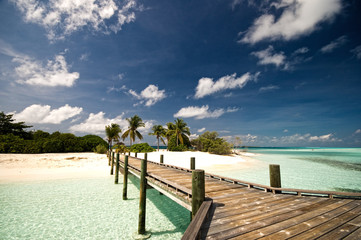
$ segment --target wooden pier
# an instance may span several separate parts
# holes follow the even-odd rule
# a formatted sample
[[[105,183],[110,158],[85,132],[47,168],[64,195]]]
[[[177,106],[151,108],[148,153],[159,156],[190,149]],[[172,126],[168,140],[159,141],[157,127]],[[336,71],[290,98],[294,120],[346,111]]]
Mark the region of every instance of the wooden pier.
[[[205,190],[206,198],[181,239],[318,239],[361,239],[361,193],[354,193],[332,192],[279,188],[256,184],[205,173]],[[192,202],[192,170],[174,166],[148,161],[146,178],[149,185],[191,211]],[[136,176],[140,177],[141,167],[141,160],[134,157],[128,157],[128,164],[129,172]],[[124,155],[121,155],[120,164],[124,168]]]

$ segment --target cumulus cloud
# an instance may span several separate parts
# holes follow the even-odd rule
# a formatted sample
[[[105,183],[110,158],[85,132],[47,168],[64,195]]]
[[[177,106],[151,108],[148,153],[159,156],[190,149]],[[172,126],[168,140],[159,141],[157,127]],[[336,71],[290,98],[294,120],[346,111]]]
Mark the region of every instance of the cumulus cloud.
[[[267,13],[262,15],[254,21],[252,26],[246,31],[240,42],[254,44],[260,41],[268,39],[273,41],[276,40],[289,40],[296,39],[304,35],[309,34],[317,29],[320,23],[332,20],[333,17],[342,10],[341,0],[278,0],[280,1],[273,2],[269,5],[275,8],[277,14],[282,11],[279,17],[274,14]]]
[[[226,113],[229,113],[238,111],[238,108],[234,108],[222,109],[224,108],[217,109],[213,111],[210,111],[208,105],[201,106],[203,107],[191,106],[182,108],[173,116],[176,118],[180,117],[181,118],[193,118],[197,119],[212,118],[217,118],[221,116]]]
[[[341,140],[335,137],[334,137],[332,133],[319,136],[312,136],[312,135],[308,133],[303,135],[299,134],[295,134],[290,136],[285,136],[281,137],[280,141],[284,143],[289,143],[308,142],[316,142],[314,141],[323,142],[337,142],[341,141]]]
[[[273,46],[269,46],[269,47],[263,50],[254,52],[251,52],[251,54],[259,59],[258,64],[261,65],[267,65],[272,64],[278,67],[279,67],[283,66],[286,70],[288,68],[288,64],[286,61],[286,57],[283,52],[276,53],[274,50]]]
[[[109,125],[113,123],[119,124],[120,128],[124,129],[128,126],[128,122],[124,119],[123,118],[123,114],[116,117],[112,119],[107,118],[103,117],[106,115],[105,114],[104,112],[100,112],[96,114],[90,113],[88,118],[84,121],[82,123],[71,126],[69,129],[72,132],[79,132],[97,134],[104,134],[105,128],[105,126]]]
[[[323,53],[328,53],[332,52],[337,48],[341,47],[343,45],[347,42],[347,37],[344,35],[340,37],[326,45],[322,47],[320,51]]]
[[[231,75],[227,75],[220,78],[216,81],[215,80],[214,82],[212,78],[202,78],[200,79],[196,88],[196,92],[194,97],[197,99],[203,98],[204,97],[227,89],[231,89],[242,88],[250,81],[256,81],[260,73],[259,72],[253,75],[249,73],[245,73],[245,74],[237,78],[235,73]]]
[[[361,45],[358,46],[354,48],[355,49],[350,50],[352,54],[353,53],[357,58],[357,59],[361,59]]]
[[[300,48],[294,51],[294,53],[292,55],[304,54],[308,52],[309,50],[309,48],[305,47],[301,47],[303,48]]]
[[[260,91],[258,92],[266,92],[280,89],[280,87],[275,85],[268,85],[270,86],[262,87],[258,90]]]
[[[143,104],[148,107],[153,105],[159,101],[160,101],[166,97],[165,90],[159,90],[157,86],[151,84],[148,87],[141,91],[141,93],[139,94],[133,90],[132,89],[128,90],[128,94],[129,93],[136,98],[140,100],[141,101],[137,104],[135,105],[142,104]]]
[[[112,31],[116,33],[121,30],[124,24],[135,21],[135,11],[142,11],[142,6],[138,7],[135,0],[118,1],[110,0],[79,0],[75,1],[63,0],[42,1],[36,0],[11,0],[17,7],[23,15],[25,22],[38,24],[46,29],[48,39],[52,41],[65,38],[65,36],[69,35],[81,29],[86,27],[96,32],[100,31],[106,33]]]
[[[48,60],[45,66],[40,62],[32,59],[28,57],[17,57],[13,58],[13,62],[16,62],[20,64],[19,66],[15,68],[15,72],[18,78],[17,83],[24,84],[40,86],[46,86],[50,87],[61,86],[70,87],[74,85],[76,80],[80,77],[78,72],[69,72],[67,63],[64,56],[60,55],[56,55],[54,60]]]
[[[361,133],[361,129],[357,129],[354,134],[360,134]]]
[[[67,104],[57,109],[50,110],[52,108],[48,105],[42,105],[34,104],[24,109],[21,113],[14,114],[14,118],[18,121],[23,121],[29,123],[34,123],[43,124],[47,123],[54,124],[59,124],[64,121],[80,114],[84,110],[80,107],[72,107]]]
[[[123,132],[127,129],[128,129],[129,124],[125,117],[124,119],[124,114],[119,115],[114,118],[107,118],[105,117],[105,113],[101,111],[101,112],[94,114],[96,113],[90,113],[87,119],[80,123],[72,126],[68,129],[72,132],[77,132],[94,134],[103,135],[105,134],[105,126],[112,124],[110,123],[115,123],[119,125]],[[145,127],[139,128],[138,131],[139,131],[143,134],[149,133],[153,125],[153,120],[148,120],[150,121],[142,121],[145,123]]]
[[[206,128],[200,128],[202,129],[198,129],[197,132],[199,133],[204,132]]]

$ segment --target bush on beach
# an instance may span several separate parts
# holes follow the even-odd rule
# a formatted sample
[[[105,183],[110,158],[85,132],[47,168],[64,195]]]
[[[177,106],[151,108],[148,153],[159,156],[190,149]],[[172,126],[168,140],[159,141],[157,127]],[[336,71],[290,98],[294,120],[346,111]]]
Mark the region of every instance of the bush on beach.
[[[208,152],[213,154],[226,155],[231,153],[231,151],[232,145],[225,140],[225,139],[217,137],[220,135],[216,132],[211,132],[207,131],[201,135],[196,139],[192,140],[192,145],[196,150],[204,152]]]
[[[143,153],[147,152],[151,152],[155,151],[155,149],[151,147],[148,143],[142,143],[138,144],[134,144],[130,147],[130,151],[132,152]]]

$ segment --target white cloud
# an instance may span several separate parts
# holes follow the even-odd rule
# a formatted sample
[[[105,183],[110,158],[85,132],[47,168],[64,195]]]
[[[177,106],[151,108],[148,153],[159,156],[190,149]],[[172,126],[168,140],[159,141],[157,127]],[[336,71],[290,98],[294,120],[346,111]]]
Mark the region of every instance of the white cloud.
[[[128,90],[128,93],[140,100],[142,100],[137,104],[143,104],[146,106],[151,106],[160,101],[166,97],[165,90],[159,90],[157,86],[151,84],[148,87],[141,91],[141,93],[139,94],[133,90],[132,89]]]
[[[258,92],[266,92],[280,89],[280,87],[278,86],[272,85],[268,85],[270,86],[262,87],[258,90],[260,91]]]
[[[110,31],[117,32],[121,30],[124,24],[135,21],[135,11],[141,11],[143,7],[138,7],[135,0],[118,1],[110,0],[79,0],[75,1],[63,0],[54,0],[45,2],[37,0],[11,0],[18,8],[24,16],[24,21],[26,22],[38,24],[46,29],[48,39],[52,41],[65,38],[65,36],[69,35],[83,28],[87,27],[94,31],[100,31],[106,33]]]
[[[89,53],[85,53],[81,55],[79,59],[81,61],[88,61],[90,54]]]
[[[204,132],[206,128],[200,128],[202,129],[198,129],[197,132],[199,133]]]
[[[283,132],[286,133],[288,132],[288,129],[284,129]]]
[[[214,93],[222,91],[228,89],[242,88],[250,81],[256,81],[259,75],[259,72],[253,75],[249,73],[246,73],[240,77],[236,78],[236,73],[229,75],[224,76],[215,81],[214,82],[212,78],[202,78],[200,79],[196,88],[196,92],[194,97],[197,99],[205,97],[205,96],[214,94]]]
[[[358,58],[356,59],[361,59],[361,45],[358,46],[354,48],[355,49],[349,50]]]
[[[295,134],[290,136],[285,136],[281,137],[280,142],[286,143],[287,144],[291,143],[306,142],[312,142],[316,141],[323,142],[337,142],[342,141],[339,139],[334,137],[332,133],[328,134],[319,136],[312,136],[312,135],[308,133],[303,135],[299,134]]]
[[[80,77],[78,72],[72,72],[72,73],[68,71],[68,66],[65,59],[63,55],[56,55],[53,61],[49,59],[45,67],[41,62],[33,60],[28,57],[23,57],[21,58],[17,57],[12,60],[18,63],[21,65],[15,68],[15,72],[19,79],[17,81],[18,83],[23,84],[33,85],[40,86],[50,86],[48,87],[63,86],[70,87],[74,85],[76,80]]]
[[[333,137],[333,134],[329,133],[331,134],[329,134],[318,136],[311,136],[309,139],[309,141],[317,141],[328,142],[332,142],[339,141],[338,139]]]
[[[326,45],[322,47],[320,51],[323,53],[328,53],[333,52],[333,50],[343,45],[347,42],[347,37],[344,35],[340,37]]]
[[[176,118],[180,117],[181,118],[193,118],[197,119],[212,118],[217,118],[221,116],[226,113],[234,112],[238,111],[238,108],[230,108],[226,109],[226,110],[222,108],[214,110],[215,111],[210,111],[208,105],[205,105],[201,107],[192,106],[181,108],[177,113],[173,115]]]
[[[287,68],[288,65],[286,61],[286,57],[283,52],[275,53],[274,50],[273,46],[269,46],[268,48],[260,51],[252,52],[251,53],[251,54],[259,59],[258,64],[261,65],[265,65],[272,64],[278,66],[276,67],[284,66],[284,68]]]
[[[361,133],[361,129],[357,129],[354,134],[360,134]]]
[[[84,110],[80,107],[72,107],[67,104],[57,109],[50,110],[52,108],[48,105],[42,105],[34,104],[24,109],[21,113],[19,113],[14,115],[14,118],[18,121],[23,121],[27,123],[34,123],[45,124],[43,123],[59,124],[64,121],[73,117],[80,114]]]
[[[124,129],[128,126],[128,122],[124,119],[123,118],[123,114],[116,117],[112,119],[106,118],[104,117],[105,113],[104,112],[100,112],[96,114],[90,113],[88,118],[83,122],[79,124],[74,125],[69,128],[70,131],[75,132],[79,132],[97,134],[104,134],[105,132],[105,126],[112,124],[110,123],[115,123],[119,124],[120,128]]]
[[[294,51],[294,53],[292,55],[304,54],[308,52],[310,50],[306,47],[301,47],[303,48],[300,48]]]
[[[246,31],[244,36],[240,41],[240,42],[253,44],[266,39],[273,40],[289,40],[298,38],[301,36],[309,34],[317,29],[319,24],[323,22],[332,20],[333,17],[340,12],[342,8],[341,4],[341,0],[280,0],[270,4],[277,9],[277,13],[281,10],[283,11],[279,17],[268,13],[264,14],[255,20],[252,26]]]

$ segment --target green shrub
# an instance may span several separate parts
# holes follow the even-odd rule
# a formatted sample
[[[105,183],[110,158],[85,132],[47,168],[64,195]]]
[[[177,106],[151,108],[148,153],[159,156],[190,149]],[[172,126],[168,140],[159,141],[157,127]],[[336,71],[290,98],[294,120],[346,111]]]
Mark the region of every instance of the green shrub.
[[[156,150],[150,146],[149,145],[148,143],[141,143],[139,144],[134,144],[130,147],[130,151],[133,152],[141,153],[148,152],[152,152]]]
[[[210,152],[208,153],[223,155],[230,154],[231,152],[232,145],[222,138],[219,138],[217,132],[211,132],[207,131],[201,135],[196,139],[192,140],[192,145],[196,150],[206,152]]]
[[[180,151],[178,152],[186,151],[188,150],[187,146],[183,145],[184,144],[178,144],[180,145],[176,146],[177,145],[169,147],[169,149],[167,150],[172,151]]]
[[[173,135],[170,139],[168,145],[168,150],[171,151],[187,151],[191,145],[188,139],[184,139],[184,140],[183,144],[178,144],[178,147],[176,143],[177,140],[175,135]]]
[[[95,151],[96,153],[101,154],[105,154],[107,151],[108,150],[104,145],[100,144],[96,146]]]

